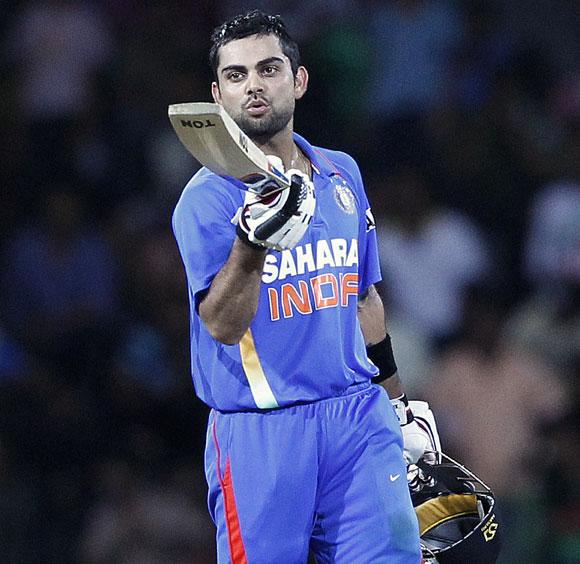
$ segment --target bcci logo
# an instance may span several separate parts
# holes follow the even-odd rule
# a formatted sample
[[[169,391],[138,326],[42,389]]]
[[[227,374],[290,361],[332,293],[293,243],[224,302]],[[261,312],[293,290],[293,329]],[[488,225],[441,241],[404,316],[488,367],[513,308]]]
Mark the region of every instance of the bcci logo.
[[[355,199],[353,193],[344,180],[343,180],[341,184],[336,184],[334,194],[336,202],[343,211],[348,214],[353,214],[355,211]]]

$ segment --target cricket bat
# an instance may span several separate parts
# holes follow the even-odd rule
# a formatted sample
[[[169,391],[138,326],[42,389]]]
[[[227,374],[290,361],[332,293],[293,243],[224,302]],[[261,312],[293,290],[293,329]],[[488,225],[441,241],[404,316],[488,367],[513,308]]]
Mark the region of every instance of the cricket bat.
[[[248,137],[220,105],[214,103],[194,102],[169,105],[168,112],[170,121],[181,142],[197,161],[216,174],[228,180],[239,188],[252,191],[251,185],[267,178],[272,180],[282,189],[290,187],[290,183],[281,169],[277,168],[266,156]]]

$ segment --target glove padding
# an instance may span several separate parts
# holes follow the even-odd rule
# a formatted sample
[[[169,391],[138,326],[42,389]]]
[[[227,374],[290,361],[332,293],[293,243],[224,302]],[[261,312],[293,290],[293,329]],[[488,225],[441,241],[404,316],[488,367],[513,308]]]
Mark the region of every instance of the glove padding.
[[[404,396],[391,401],[400,423],[404,442],[404,457],[407,464],[414,464],[421,458],[430,463],[436,463],[436,453],[441,451],[440,441],[434,416],[427,402],[421,401],[410,401]]]
[[[409,464],[407,467],[407,481],[411,492],[416,493],[420,492],[426,487],[433,487],[435,484],[435,479],[423,471],[424,470],[415,464]]]
[[[245,198],[244,205],[239,211],[234,218],[238,223],[237,232],[239,237],[255,245],[278,250],[291,249],[295,247],[304,235],[313,217],[316,203],[313,184],[307,176],[299,170],[291,169],[285,173],[291,181],[290,188],[282,190],[273,182],[270,192],[267,186],[260,188],[260,194],[248,191]]]

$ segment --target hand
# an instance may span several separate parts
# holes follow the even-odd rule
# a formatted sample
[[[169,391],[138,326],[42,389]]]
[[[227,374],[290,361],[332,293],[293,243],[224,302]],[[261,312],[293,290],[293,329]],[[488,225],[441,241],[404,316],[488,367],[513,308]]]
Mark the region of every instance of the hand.
[[[244,205],[236,216],[238,223],[238,236],[246,241],[258,246],[280,250],[294,248],[303,237],[313,216],[315,208],[315,197],[313,184],[307,176],[300,171],[292,169],[285,174],[291,179],[291,187],[280,191],[274,183],[275,191],[268,191],[267,187],[258,194],[253,191],[246,194]]]
[[[420,492],[426,487],[433,487],[435,484],[435,479],[424,471],[420,467],[415,464],[409,464],[407,467],[407,481],[411,492],[416,493]]]
[[[427,462],[436,463],[436,453],[441,451],[440,441],[434,416],[427,402],[421,401],[408,401],[405,395],[391,401],[400,423],[404,442],[404,456],[407,464],[413,464],[422,458]]]

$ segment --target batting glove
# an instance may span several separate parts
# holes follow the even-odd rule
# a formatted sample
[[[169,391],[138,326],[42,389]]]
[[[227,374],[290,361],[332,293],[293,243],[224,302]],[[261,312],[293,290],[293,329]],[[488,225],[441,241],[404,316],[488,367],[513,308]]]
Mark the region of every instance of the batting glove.
[[[414,464],[421,458],[428,462],[434,463],[436,459],[436,453],[441,451],[439,435],[433,414],[427,402],[421,401],[409,401],[404,394],[402,396],[391,401],[400,423],[403,437],[404,447],[403,453],[407,464]]]
[[[407,467],[407,481],[411,492],[416,493],[420,492],[426,487],[433,487],[435,484],[435,479],[422,470],[420,467],[414,464],[409,464]]]
[[[237,233],[241,239],[254,245],[278,250],[291,249],[295,247],[304,235],[313,217],[316,203],[313,183],[305,174],[298,170],[291,169],[285,173],[291,181],[291,188],[280,190],[274,182],[270,191],[266,188],[261,190],[260,195],[251,190],[246,193],[244,205],[238,212],[233,220],[237,222]]]

